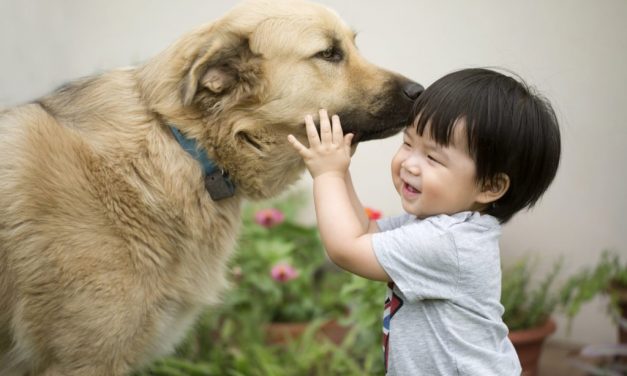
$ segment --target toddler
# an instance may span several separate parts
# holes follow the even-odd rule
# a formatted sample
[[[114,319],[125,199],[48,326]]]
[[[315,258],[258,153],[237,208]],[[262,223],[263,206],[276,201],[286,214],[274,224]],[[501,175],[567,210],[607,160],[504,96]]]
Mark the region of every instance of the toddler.
[[[329,258],[343,269],[366,278],[386,282],[388,290],[384,313],[384,350],[387,375],[521,375],[520,364],[502,319],[503,307],[500,303],[501,279],[499,244],[501,226],[520,210],[533,206],[550,185],[556,173],[560,156],[560,134],[556,117],[549,103],[534,93],[522,82],[506,75],[487,69],[465,69],[447,75],[435,82],[416,100],[410,123],[404,131],[403,142],[391,163],[392,180],[406,214],[377,221],[369,221],[353,187],[348,169],[351,157],[351,134],[343,135],[338,115],[329,119],[326,110],[320,110],[320,135],[311,116],[305,117],[309,148],[291,135],[287,138],[303,158],[312,177],[317,220],[322,240]]]

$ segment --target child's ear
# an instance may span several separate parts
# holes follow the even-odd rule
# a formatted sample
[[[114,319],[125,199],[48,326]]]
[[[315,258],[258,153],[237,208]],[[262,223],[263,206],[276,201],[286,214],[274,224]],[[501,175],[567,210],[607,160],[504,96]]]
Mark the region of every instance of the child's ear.
[[[509,176],[503,173],[499,173],[495,178],[485,183],[482,189],[482,191],[477,197],[477,202],[483,204],[488,204],[496,201],[500,198],[506,193],[510,185],[510,181]]]

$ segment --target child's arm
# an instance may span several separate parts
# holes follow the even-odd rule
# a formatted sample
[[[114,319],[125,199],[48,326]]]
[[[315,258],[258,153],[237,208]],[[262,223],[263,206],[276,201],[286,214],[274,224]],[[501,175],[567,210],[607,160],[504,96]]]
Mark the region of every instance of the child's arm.
[[[332,130],[326,111],[320,110],[320,138],[310,115],[305,118],[310,149],[307,148],[290,135],[288,139],[303,158],[309,171],[314,179],[314,198],[318,225],[323,243],[331,260],[343,269],[373,280],[389,281],[390,279],[378,262],[372,247],[371,237],[366,226],[353,206],[355,201],[351,197],[354,193],[352,185],[348,186],[346,174],[350,163],[350,146],[352,135],[343,136],[338,116],[334,116]]]
[[[355,212],[358,216],[366,232],[371,233],[379,232],[379,228],[375,220],[370,220],[366,214],[365,210],[355,191],[352,181],[350,171],[347,170],[345,177],[346,186],[350,197],[353,208]]]

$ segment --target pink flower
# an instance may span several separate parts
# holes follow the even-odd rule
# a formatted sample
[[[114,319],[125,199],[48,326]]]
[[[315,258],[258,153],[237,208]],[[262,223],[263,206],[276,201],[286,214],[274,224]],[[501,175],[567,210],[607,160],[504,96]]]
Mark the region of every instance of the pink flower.
[[[271,270],[271,275],[273,279],[277,281],[282,283],[287,282],[298,277],[298,271],[288,263],[278,263],[273,266]]]
[[[264,227],[269,228],[273,227],[283,222],[286,216],[280,210],[273,208],[268,208],[260,210],[255,213],[255,222],[260,225]]]
[[[233,277],[236,279],[234,280],[239,280],[242,278],[243,274],[242,268],[239,266],[234,266],[231,272]]]
[[[382,212],[368,207],[366,207],[365,210],[367,217],[371,220],[376,220],[381,218],[382,216]]]

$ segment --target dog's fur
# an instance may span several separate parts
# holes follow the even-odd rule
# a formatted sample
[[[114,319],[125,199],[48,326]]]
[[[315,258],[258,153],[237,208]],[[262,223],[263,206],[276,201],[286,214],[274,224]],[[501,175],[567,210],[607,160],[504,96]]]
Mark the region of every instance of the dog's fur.
[[[404,126],[412,101],[406,92],[415,84],[400,75],[383,70],[365,61],[356,50],[353,33],[333,12],[311,2],[273,1],[250,1],[235,8],[222,19],[191,32],[142,66],[114,71],[73,82],[34,102],[0,112],[0,375],[123,375],[172,350],[203,307],[216,303],[225,285],[225,266],[237,236],[241,200],[274,196],[298,178],[305,166],[285,138],[291,132],[305,142],[303,116],[323,108],[341,115],[346,132],[355,132],[357,141],[390,136]],[[204,187],[201,166],[185,152],[173,137],[167,124],[172,124],[204,146],[213,160],[228,173],[236,186],[236,196],[213,202]]]

